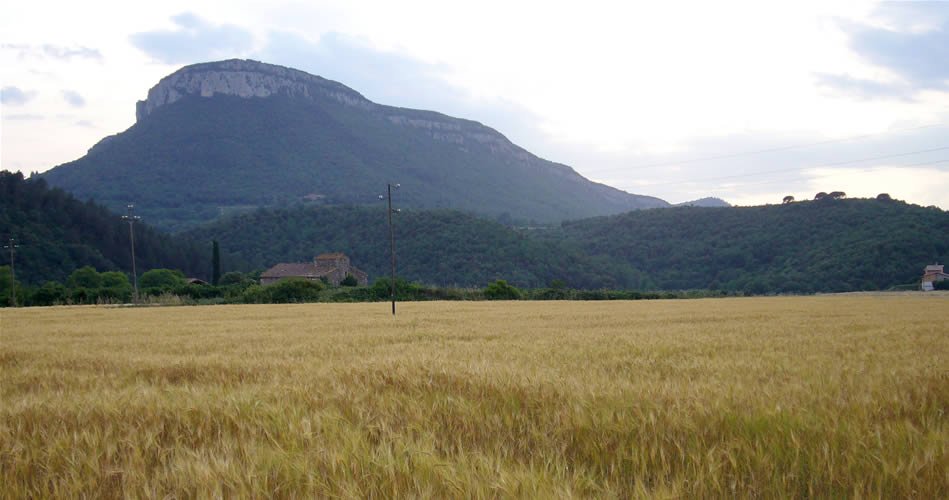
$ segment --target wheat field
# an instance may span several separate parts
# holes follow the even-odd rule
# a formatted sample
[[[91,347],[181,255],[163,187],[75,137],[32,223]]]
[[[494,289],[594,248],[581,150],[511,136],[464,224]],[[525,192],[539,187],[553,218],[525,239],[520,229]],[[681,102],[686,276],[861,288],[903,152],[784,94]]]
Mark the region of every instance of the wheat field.
[[[916,295],[842,296],[614,302],[437,302],[401,304],[394,319],[387,304],[325,304],[131,308],[63,307],[0,311],[0,496],[5,498],[214,497],[617,497],[621,498],[802,497],[946,498],[949,493],[949,330],[945,318],[949,297]]]

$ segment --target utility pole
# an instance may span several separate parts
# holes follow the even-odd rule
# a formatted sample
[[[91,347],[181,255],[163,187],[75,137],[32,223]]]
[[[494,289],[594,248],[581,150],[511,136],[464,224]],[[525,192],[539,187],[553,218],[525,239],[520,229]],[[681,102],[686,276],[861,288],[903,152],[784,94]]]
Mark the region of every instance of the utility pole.
[[[390,291],[392,311],[393,317],[396,313],[396,263],[395,246],[394,233],[392,221],[392,214],[401,210],[392,208],[392,188],[399,189],[401,184],[395,184],[387,183],[388,211],[388,224],[390,240],[391,270],[391,284]],[[382,199],[381,194],[378,198]]]
[[[130,238],[131,256],[134,291],[133,296],[133,303],[138,303],[139,295],[138,291],[137,274],[135,259],[134,234],[133,224],[142,218],[139,216],[134,216],[133,213],[134,204],[127,204],[127,215],[122,216],[122,220],[127,220],[130,228]]]
[[[10,253],[11,284],[11,297],[10,299],[12,307],[17,307],[16,296],[15,266],[15,250],[20,245],[16,245],[13,237],[9,237],[9,245],[4,246],[5,249],[9,249]]]

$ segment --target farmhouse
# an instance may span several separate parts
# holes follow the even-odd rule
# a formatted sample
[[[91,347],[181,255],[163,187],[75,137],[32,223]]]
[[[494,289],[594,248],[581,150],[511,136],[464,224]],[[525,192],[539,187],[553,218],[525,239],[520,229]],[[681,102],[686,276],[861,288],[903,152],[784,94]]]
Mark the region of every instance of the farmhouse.
[[[349,275],[353,276],[359,285],[368,285],[368,277],[366,273],[351,265],[349,258],[344,253],[329,253],[316,256],[312,262],[300,263],[281,263],[277,264],[261,274],[261,285],[267,285],[285,278],[296,277],[312,280],[320,280],[325,278],[330,284],[337,286]]]
[[[944,273],[944,265],[927,265],[924,270],[924,274],[921,280],[921,289],[924,291],[930,291],[934,290],[934,284],[935,282],[949,279],[949,274]]]

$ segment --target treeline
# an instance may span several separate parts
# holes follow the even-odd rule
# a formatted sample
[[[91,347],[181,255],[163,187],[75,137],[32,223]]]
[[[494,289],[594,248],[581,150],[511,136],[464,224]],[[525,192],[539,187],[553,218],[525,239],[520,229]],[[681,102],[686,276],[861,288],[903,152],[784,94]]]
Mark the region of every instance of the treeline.
[[[949,213],[933,206],[926,208],[889,199],[826,199],[755,207],[713,208],[687,207],[644,211],[564,223],[561,234],[555,235],[592,257],[609,258],[640,270],[660,289],[706,288],[754,293],[800,293],[884,290],[897,285],[918,283],[925,265],[949,260]]]
[[[567,222],[558,227],[518,229],[454,211],[406,211],[394,217],[399,275],[414,281],[442,286],[471,287],[502,278],[518,287],[540,288],[557,279],[576,289],[684,290],[705,289],[758,294],[836,292],[888,289],[900,285],[918,284],[924,265],[949,260],[949,213],[934,207],[927,208],[887,199],[829,199],[767,206],[720,208],[684,207],[635,211],[620,215]],[[229,253],[224,264],[235,270],[264,269],[278,262],[303,262],[322,252],[343,251],[373,276],[388,274],[389,259],[385,209],[332,207],[316,208],[298,207],[245,213],[185,234],[195,242],[216,238]]]
[[[12,280],[10,266],[0,266],[0,307],[14,304],[24,306],[115,304],[131,303],[136,299],[134,286],[125,273],[114,271],[99,272],[93,266],[85,266],[74,271],[62,282],[49,280],[40,285],[25,284],[18,280]],[[254,282],[252,278],[246,277],[240,273],[233,273],[217,287],[190,282],[181,271],[157,268],[147,271],[139,277],[139,300],[146,302],[165,296],[194,300],[237,295]],[[11,300],[11,287],[15,287],[16,301]]]
[[[128,272],[132,269],[128,224],[118,215],[91,201],[81,202],[59,189],[50,189],[42,178],[26,180],[21,173],[0,171],[0,235],[4,245],[8,245],[11,236],[17,246],[15,256],[15,269],[17,278],[27,284],[40,284],[45,281],[65,281],[72,271],[90,265],[99,270]],[[135,226],[135,247],[138,272],[158,267],[180,268],[191,276],[206,278],[209,267],[210,243],[191,243],[152,229],[147,223],[137,222]],[[0,256],[0,263],[9,264],[9,251]]]
[[[357,286],[354,281],[335,287],[324,281],[314,281],[301,278],[289,278],[264,286],[258,283],[259,275],[234,272],[225,273],[217,285],[188,280],[180,270],[151,269],[139,278],[139,296],[135,296],[133,285],[124,273],[112,271],[99,272],[91,266],[76,269],[64,282],[48,281],[39,286],[11,283],[10,266],[0,266],[0,307],[17,306],[90,305],[123,304],[133,303],[163,305],[262,304],[326,302],[375,302],[391,300],[393,290],[389,278],[380,278],[368,286]],[[546,288],[520,289],[502,280],[495,281],[482,288],[439,287],[396,279],[395,300],[407,301],[455,300],[459,301],[502,300],[642,300],[725,296],[722,292],[697,291],[681,292],[646,292],[626,290],[582,290],[566,288],[562,282],[556,281]],[[16,300],[11,299],[14,285]]]

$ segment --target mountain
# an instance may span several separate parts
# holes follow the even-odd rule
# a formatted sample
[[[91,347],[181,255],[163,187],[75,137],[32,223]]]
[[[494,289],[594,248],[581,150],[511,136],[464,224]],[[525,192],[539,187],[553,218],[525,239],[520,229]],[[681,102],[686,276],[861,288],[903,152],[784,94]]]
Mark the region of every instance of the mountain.
[[[38,284],[47,281],[63,281],[75,269],[88,265],[103,271],[131,271],[131,259],[128,223],[98,204],[82,202],[59,189],[49,189],[45,181],[41,179],[25,180],[22,174],[0,171],[0,226],[4,233],[4,245],[9,237],[14,237],[19,247],[16,254],[16,279],[25,283]],[[159,232],[140,222],[135,227],[136,268],[139,274],[152,268],[167,267],[180,269],[192,276],[205,277],[210,267],[210,240],[191,244]],[[0,260],[4,265],[10,262],[5,254]]]
[[[41,175],[51,184],[83,198],[92,198],[116,211],[133,201],[155,225],[176,230],[214,219],[220,215],[266,206],[370,204],[389,182],[403,185],[395,198],[400,206],[418,208],[450,208],[516,220],[548,222],[618,213],[634,209],[669,206],[661,199],[631,194],[584,178],[568,166],[541,159],[513,143],[498,132],[479,123],[433,112],[378,105],[342,84],[292,69],[248,60],[231,60],[187,66],[162,79],[137,106],[137,122],[125,132],[103,139],[79,159],[56,167]]]
[[[577,288],[640,288],[649,287],[640,274],[622,262],[601,258],[594,258],[562,245],[559,240],[528,236],[533,232],[557,232],[550,230],[517,230],[500,223],[453,210],[436,209],[432,210],[403,210],[393,218],[399,277],[427,284],[482,287],[493,280],[504,279],[523,287],[543,287],[557,279]],[[369,273],[371,280],[388,275],[390,267],[390,254],[385,207],[298,207],[282,209],[264,209],[227,218],[178,234],[199,244],[214,239],[221,243],[223,271],[246,271],[266,269],[280,262],[308,262],[319,253],[344,252],[352,259],[353,264]]]
[[[755,292],[835,292],[884,289],[896,285],[918,282],[925,265],[949,260],[949,213],[934,207],[927,208],[892,200],[856,199],[828,200],[765,206],[720,208],[682,207],[659,210],[649,210],[564,223],[562,238],[587,256],[613,259],[640,271],[661,289],[706,288]]]
[[[731,205],[724,200],[714,197],[706,197],[695,200],[675,204],[676,207],[684,206],[699,207],[730,207]]]

